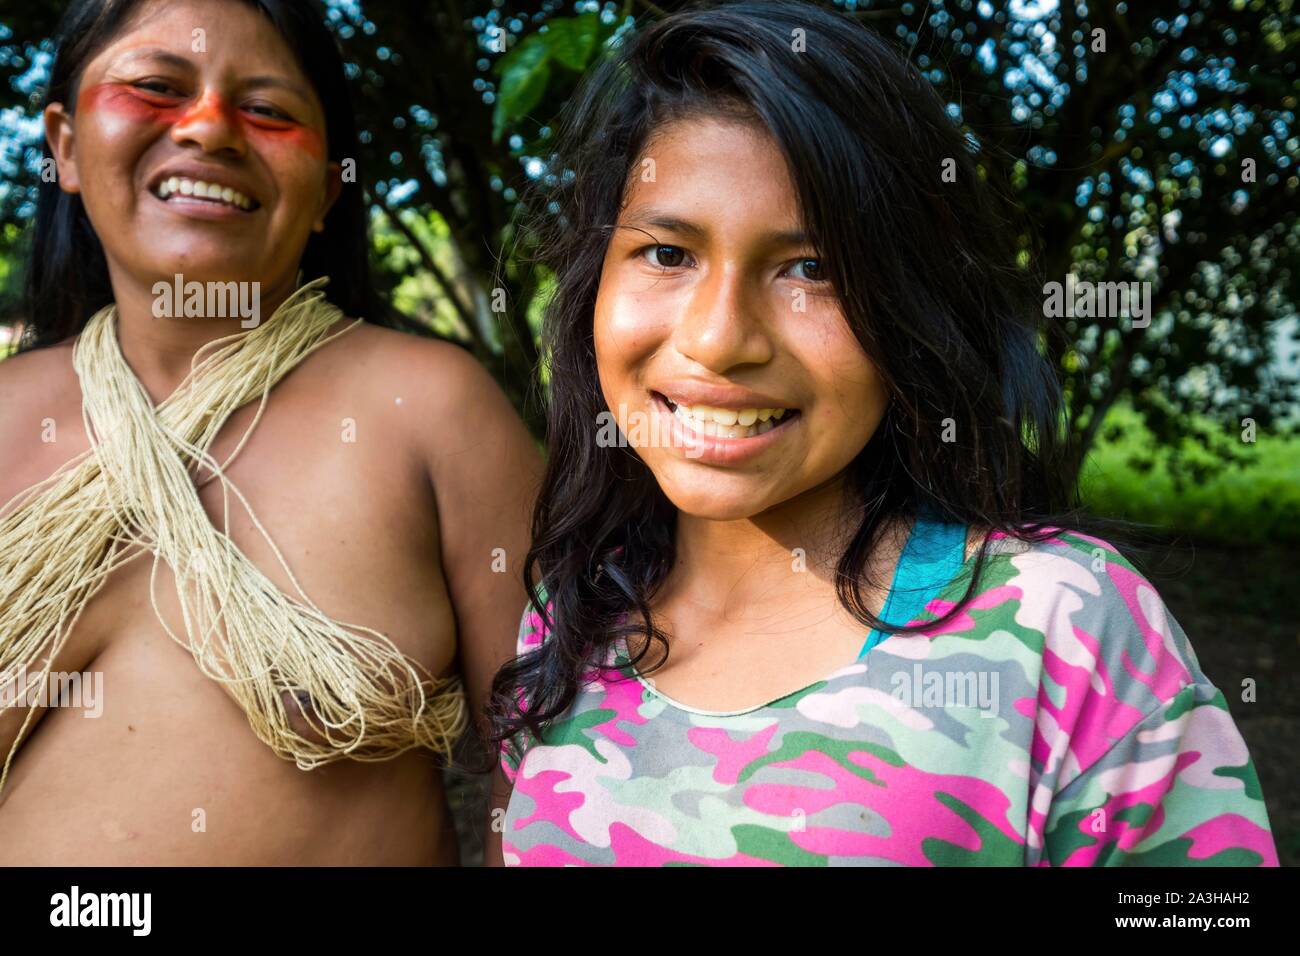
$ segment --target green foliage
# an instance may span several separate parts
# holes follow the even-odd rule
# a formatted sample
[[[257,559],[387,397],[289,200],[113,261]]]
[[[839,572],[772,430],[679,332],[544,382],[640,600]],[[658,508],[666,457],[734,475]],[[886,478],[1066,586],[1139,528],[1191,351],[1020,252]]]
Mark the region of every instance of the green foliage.
[[[493,120],[493,140],[499,142],[507,126],[525,117],[542,99],[550,78],[550,53],[543,34],[535,34],[527,38],[497,64],[497,71],[502,78]]]
[[[1081,476],[1081,489],[1085,503],[1096,511],[1191,534],[1202,540],[1241,544],[1300,543],[1300,438],[1259,433],[1254,443],[1242,443],[1240,430],[1228,433],[1206,418],[1192,424],[1201,432],[1214,434],[1216,448],[1238,445],[1232,464],[1210,461],[1217,454],[1195,440],[1178,449],[1160,446],[1138,414],[1126,403],[1115,406]],[[1170,458],[1179,453],[1206,467],[1198,480],[1189,480],[1177,469],[1170,469]]]
[[[548,94],[567,93],[594,61],[597,53],[615,32],[613,23],[604,23],[594,12],[573,17],[551,17],[540,31],[526,36],[496,62],[493,70],[501,78],[493,114],[493,140],[498,143],[505,131],[521,126],[544,126],[552,111],[545,111],[540,118],[530,115]],[[561,83],[553,79],[552,66],[564,74]]]
[[[541,31],[528,35],[495,63],[494,72],[501,78],[493,115],[493,141],[499,142],[504,132],[524,120],[541,102],[551,82],[552,64],[577,76],[589,67],[599,46],[614,32],[612,26],[603,24],[593,12],[570,18],[552,17]]]

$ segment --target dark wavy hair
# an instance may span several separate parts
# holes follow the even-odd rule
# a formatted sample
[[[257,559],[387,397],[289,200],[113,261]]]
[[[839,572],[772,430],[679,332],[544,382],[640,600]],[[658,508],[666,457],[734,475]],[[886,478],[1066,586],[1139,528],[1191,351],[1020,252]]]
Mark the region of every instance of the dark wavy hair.
[[[837,565],[837,598],[866,627],[891,633],[919,631],[877,619],[864,600],[867,561],[890,517],[913,517],[923,508],[945,520],[991,528],[1025,541],[1042,541],[1056,528],[1085,529],[1115,541],[1133,526],[1089,517],[1079,509],[1075,459],[1059,377],[1039,348],[1042,336],[1062,334],[1047,325],[1030,270],[1017,266],[1014,217],[981,176],[971,147],[933,88],[888,42],[846,16],[809,4],[779,0],[694,8],[655,22],[592,70],[561,118],[553,179],[529,200],[538,260],[554,272],[557,287],[544,315],[544,353],[550,364],[549,455],[524,573],[533,604],[549,632],[543,645],[505,665],[495,679],[489,713],[495,743],[515,746],[524,730],[536,737],[572,704],[588,668],[601,661],[614,639],[640,635],[666,659],[667,641],[652,619],[650,602],[674,565],[675,510],[644,463],[630,450],[597,444],[597,414],[604,410],[593,344],[594,305],[609,237],[643,146],[660,125],[696,115],[736,117],[762,124],[786,157],[805,223],[852,330],[886,382],[892,401],[880,426],[844,474],[858,526]],[[965,595],[940,621],[957,616],[978,590],[990,546],[981,544]],[[553,603],[549,615],[533,582],[539,580]],[[955,164],[956,183],[940,177],[948,160]],[[798,29],[807,40],[803,51],[792,48]],[[946,424],[957,440],[943,441]]]
[[[91,315],[114,300],[104,252],[79,195],[62,192],[56,182],[40,181],[25,271],[22,350],[54,344],[80,332]],[[260,12],[285,40],[323,104],[327,130],[327,159],[359,158],[361,151],[342,56],[320,10],[309,0],[238,0]],[[324,231],[311,234],[301,261],[304,281],[327,275],[326,297],[349,315],[383,320],[384,307],[374,292],[369,270],[367,216],[360,184],[347,184],[324,220]],[[74,112],[83,67],[128,23],[143,0],[75,0],[63,15],[55,39],[57,49],[43,103],[60,102]],[[51,158],[49,143],[43,143],[43,158]]]

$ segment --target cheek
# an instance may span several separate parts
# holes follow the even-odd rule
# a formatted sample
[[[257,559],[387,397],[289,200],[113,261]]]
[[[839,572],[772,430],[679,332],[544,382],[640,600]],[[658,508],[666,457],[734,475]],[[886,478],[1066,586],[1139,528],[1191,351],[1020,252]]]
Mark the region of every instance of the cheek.
[[[323,160],[325,156],[325,146],[320,136],[312,129],[296,125],[278,126],[243,117],[243,124],[246,137],[260,152],[294,161],[301,161],[304,157],[317,161]]]
[[[792,350],[797,350],[799,363],[810,372],[817,395],[818,417],[822,426],[856,438],[869,437],[878,426],[888,399],[887,389],[877,367],[868,356],[841,316],[837,315],[834,321],[818,323],[802,332],[791,344]]]
[[[671,333],[671,311],[645,291],[638,292],[635,286],[604,273],[596,300],[594,336],[598,361],[603,369],[608,366],[611,370],[629,370],[657,350]]]
[[[321,136],[310,128],[293,123],[253,116],[233,109],[218,96],[206,96],[195,103],[176,103],[125,83],[105,83],[83,88],[78,98],[78,108],[114,130],[122,132],[160,132],[180,122],[192,122],[224,118],[238,126],[242,135],[259,153],[299,163],[305,158],[321,161],[325,155],[325,146]]]
[[[301,157],[295,162],[287,162],[274,155],[262,153],[261,157],[275,185],[276,200],[271,210],[271,215],[277,229],[285,229],[291,232],[310,231],[323,198],[326,194],[326,168],[315,162],[304,162]]]
[[[594,312],[593,336],[599,385],[607,407],[617,415],[621,427],[626,431],[631,425],[624,414],[641,408],[644,403],[643,391],[638,382],[640,373],[655,350],[660,338],[642,303],[609,280],[608,274],[603,274]]]
[[[136,142],[143,144],[153,140],[175,120],[168,110],[134,95],[120,84],[103,84],[83,89],[78,97],[77,106],[78,116],[77,127],[79,148],[85,148],[100,158],[111,161],[116,150],[121,150]],[[86,172],[93,173],[93,168],[107,164],[96,163],[87,164]]]
[[[151,127],[162,127],[175,122],[182,115],[178,107],[165,105],[126,84],[104,83],[83,88],[78,97],[78,110],[105,120]]]

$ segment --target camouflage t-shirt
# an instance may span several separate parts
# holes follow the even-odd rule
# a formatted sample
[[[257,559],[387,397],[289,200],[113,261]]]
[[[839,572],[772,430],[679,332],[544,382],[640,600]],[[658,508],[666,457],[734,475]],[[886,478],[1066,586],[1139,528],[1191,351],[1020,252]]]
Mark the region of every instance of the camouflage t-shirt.
[[[1207,680],[1184,633],[1152,586],[1107,541],[1062,530],[1037,545],[994,533],[980,591],[960,616],[930,633],[890,635],[854,663],[803,689],[753,709],[723,714],[686,707],[659,693],[626,665],[626,649],[616,646],[567,712],[526,749],[518,767],[504,751],[501,766],[514,787],[504,821],[503,850],[507,865],[1277,865],[1277,855],[1254,767],[1222,693]],[[955,604],[968,585],[973,557],[911,623],[935,620]],[[525,654],[543,643],[542,619],[529,607],[521,622],[518,651]]]

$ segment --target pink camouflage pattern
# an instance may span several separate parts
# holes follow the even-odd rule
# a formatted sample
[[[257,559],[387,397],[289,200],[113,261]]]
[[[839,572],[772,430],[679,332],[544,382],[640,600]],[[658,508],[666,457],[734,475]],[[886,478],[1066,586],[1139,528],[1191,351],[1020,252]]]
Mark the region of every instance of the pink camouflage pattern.
[[[1031,544],[995,532],[979,593],[952,622],[924,633],[889,636],[864,656],[814,684],[750,711],[722,714],[692,710],[664,697],[626,668],[622,648],[614,648],[567,713],[548,727],[543,742],[526,741],[520,763],[503,747],[502,768],[514,789],[506,812],[503,848],[507,865],[738,865],[1277,866],[1277,855],[1254,766],[1221,692],[1207,680],[1184,633],[1152,585],[1107,541],[1059,529],[1051,539]],[[939,619],[965,592],[972,560],[913,623]],[[543,644],[543,620],[530,605],[521,622],[517,651],[532,653]]]

